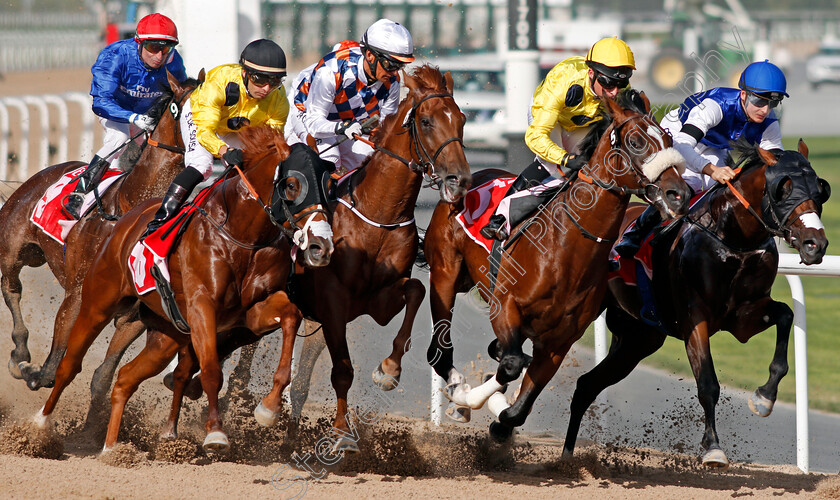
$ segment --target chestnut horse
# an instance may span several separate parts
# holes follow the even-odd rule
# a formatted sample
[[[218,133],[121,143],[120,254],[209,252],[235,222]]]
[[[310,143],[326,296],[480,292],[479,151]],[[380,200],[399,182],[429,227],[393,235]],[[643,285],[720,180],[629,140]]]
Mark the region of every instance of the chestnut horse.
[[[607,99],[604,104],[607,115],[589,133],[582,144],[582,153],[591,159],[571,184],[543,206],[501,256],[495,288],[489,283],[488,252],[469,238],[455,218],[458,208],[439,203],[436,207],[425,237],[425,256],[430,267],[431,307],[435,326],[427,360],[448,383],[446,395],[457,405],[479,408],[506,384],[516,379],[530,361],[517,400],[509,407],[500,393],[491,403],[491,409],[500,418],[490,426],[491,435],[498,440],[508,439],[515,427],[523,424],[537,396],[557,370],[569,349],[597,316],[606,288],[607,265],[611,242],[616,239],[631,193],[643,196],[668,218],[686,213],[690,190],[679,175],[685,161],[672,147],[671,137],[648,115],[650,105],[645,95],[630,89],[619,94],[616,101]],[[456,293],[468,291],[474,283],[491,308],[491,323],[497,338],[491,345],[491,355],[500,361],[496,375],[472,391],[454,366],[449,329]],[[474,177],[479,184],[501,176],[501,170],[478,172]],[[521,350],[525,338],[533,341],[533,360]]]
[[[200,364],[202,385],[208,396],[209,409],[204,447],[209,450],[225,450],[230,446],[218,413],[218,395],[222,380],[216,346],[217,332],[244,329],[258,335],[279,328],[283,329],[283,350],[278,370],[289,368],[295,334],[302,317],[284,291],[291,267],[289,230],[277,223],[269,208],[276,196],[286,200],[297,200],[303,184],[298,177],[279,175],[281,164],[290,152],[280,132],[264,126],[244,129],[238,134],[244,145],[245,167],[239,176],[229,176],[215,185],[178,241],[168,259],[172,288],[178,307],[184,314],[191,331],[190,335],[183,335],[168,323],[157,290],[138,297],[127,258],[160,203],[155,200],[143,203],[128,213],[114,226],[112,234],[97,256],[83,284],[80,312],[72,328],[66,353],[57,370],[55,385],[45,405],[35,418],[37,425],[45,426],[63,390],[81,369],[82,358],[102,329],[113,316],[139,302],[144,322],[169,334],[152,336],[158,341],[149,343],[129,370],[138,382],[160,372],[181,347],[191,342]],[[331,233],[321,204],[311,204],[299,211],[288,223],[304,220],[304,228],[293,235],[297,243],[299,232],[310,231],[306,260],[314,265],[324,265],[329,262],[332,242],[316,235]],[[122,407],[116,404],[111,413],[121,413]],[[309,186],[320,194],[318,186]]]
[[[73,320],[78,310],[77,300],[83,280],[97,250],[113,230],[114,220],[105,219],[97,208],[84,216],[69,232],[64,247],[29,221],[38,201],[49,187],[67,172],[85,165],[80,162],[68,162],[49,167],[35,174],[16,190],[0,210],[0,225],[4,228],[4,237],[0,239],[0,270],[2,274],[2,293],[13,318],[12,336],[15,346],[7,367],[14,378],[24,378],[30,390],[52,386],[56,368],[66,349],[69,327],[64,326]],[[202,71],[198,80],[191,79],[181,83],[168,75],[171,90],[164,93],[148,112],[157,123],[138,160],[131,170],[100,196],[105,214],[123,214],[143,200],[162,196],[172,180],[184,167],[182,142],[178,117],[181,105],[204,76]],[[38,267],[48,264],[69,298],[57,314],[51,351],[42,367],[32,364],[28,344],[29,333],[24,321],[20,306],[22,286],[19,276],[23,266]],[[108,390],[122,351],[109,351],[90,387],[95,400],[100,400]],[[143,332],[143,325],[129,314],[120,318],[117,323],[117,335],[134,339]]]
[[[386,118],[374,135],[377,150],[349,180],[339,186],[340,203],[335,206],[332,225],[336,250],[328,267],[305,269],[302,275],[296,275],[290,285],[294,300],[309,317],[321,323],[333,363],[331,381],[337,396],[337,409],[334,421],[334,435],[329,437],[334,453],[360,451],[348,424],[347,396],[354,374],[346,339],[346,324],[366,313],[382,326],[386,325],[405,307],[405,315],[393,344],[392,352],[373,372],[374,382],[385,391],[398,386],[402,358],[409,346],[412,325],[425,294],[425,288],[419,280],[410,277],[418,246],[418,235],[414,217],[414,211],[425,171],[440,188],[441,203],[450,204],[461,200],[470,184],[471,177],[462,142],[465,118],[452,97],[453,82],[449,73],[442,75],[436,67],[424,65],[403,76],[408,92],[395,114]],[[304,345],[303,356],[313,360],[322,352],[324,343],[313,345],[309,336]],[[264,425],[276,422],[276,415],[261,408],[257,420]],[[174,384],[182,389],[190,373],[183,371],[181,380]],[[230,353],[236,346],[225,346],[223,352]],[[300,403],[292,411],[299,417]]]
[[[571,404],[571,414],[563,454],[572,455],[581,421],[586,410],[603,389],[625,378],[641,360],[660,348],[668,335],[683,340],[705,414],[702,463],[710,467],[727,467],[729,462],[719,443],[715,425],[715,410],[720,390],[711,355],[709,340],[716,331],[727,330],[742,343],[776,324],[776,346],[767,383],[756,390],[749,400],[749,407],[757,415],[765,417],[772,411],[780,381],[788,371],[787,350],[793,314],[789,306],[770,297],[777,270],[778,254],[773,235],[781,236],[798,251],[803,263],[812,264],[821,262],[828,243],[819,216],[830,191],[827,182],[818,178],[807,159],[808,150],[801,140],[798,151],[783,151],[776,154],[751,146],[737,145],[746,154],[744,167],[730,189],[720,186],[710,191],[692,208],[679,229],[662,236],[654,248],[652,290],[659,322],[641,316],[642,301],[635,286],[629,286],[619,279],[610,280],[604,305],[613,340],[608,356],[589,372],[580,377]],[[748,205],[742,204],[737,193],[742,194]],[[760,216],[752,207],[764,209]]]

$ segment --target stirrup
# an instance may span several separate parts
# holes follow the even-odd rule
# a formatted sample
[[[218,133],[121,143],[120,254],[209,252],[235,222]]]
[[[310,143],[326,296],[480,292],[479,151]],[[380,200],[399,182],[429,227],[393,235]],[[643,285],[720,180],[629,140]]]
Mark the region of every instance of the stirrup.
[[[81,219],[81,208],[84,202],[84,194],[75,192],[71,192],[66,195],[62,201],[62,212],[67,216],[77,220]]]
[[[481,235],[488,239],[497,239],[502,240],[506,239],[506,233],[504,238],[500,237],[504,231],[506,220],[502,215],[498,214],[491,217],[486,224],[480,231]]]

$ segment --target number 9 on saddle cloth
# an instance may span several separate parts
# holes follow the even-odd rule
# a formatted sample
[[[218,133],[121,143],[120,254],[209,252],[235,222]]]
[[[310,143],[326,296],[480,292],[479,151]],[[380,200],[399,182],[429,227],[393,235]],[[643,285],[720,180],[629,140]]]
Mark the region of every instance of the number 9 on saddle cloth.
[[[325,202],[328,198],[330,174],[335,171],[335,165],[331,162],[321,159],[313,149],[302,143],[291,145],[289,157],[281,163],[275,174],[274,190],[270,206],[270,215],[279,224],[292,219],[292,214],[300,212],[303,208]],[[296,181],[297,186],[291,185]]]

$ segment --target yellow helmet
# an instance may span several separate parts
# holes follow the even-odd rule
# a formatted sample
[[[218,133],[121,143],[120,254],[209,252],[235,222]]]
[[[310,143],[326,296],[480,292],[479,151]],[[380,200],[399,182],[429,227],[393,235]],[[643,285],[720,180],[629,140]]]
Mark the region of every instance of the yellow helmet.
[[[615,78],[628,79],[632,74],[632,70],[636,69],[635,64],[634,56],[629,46],[622,40],[614,37],[601,39],[591,47],[586,57],[586,62],[588,66],[610,77]]]

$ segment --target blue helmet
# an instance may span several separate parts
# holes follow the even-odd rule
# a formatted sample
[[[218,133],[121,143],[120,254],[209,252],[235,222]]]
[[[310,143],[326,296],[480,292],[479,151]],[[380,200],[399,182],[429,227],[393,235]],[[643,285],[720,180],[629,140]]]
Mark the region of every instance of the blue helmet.
[[[778,67],[766,60],[762,62],[753,62],[743,71],[740,77],[738,85],[740,89],[752,92],[774,100],[781,100],[782,95],[789,97],[786,91],[786,79],[782,71]]]

